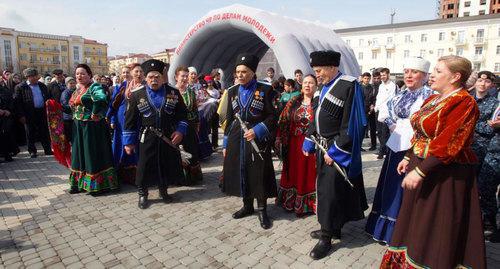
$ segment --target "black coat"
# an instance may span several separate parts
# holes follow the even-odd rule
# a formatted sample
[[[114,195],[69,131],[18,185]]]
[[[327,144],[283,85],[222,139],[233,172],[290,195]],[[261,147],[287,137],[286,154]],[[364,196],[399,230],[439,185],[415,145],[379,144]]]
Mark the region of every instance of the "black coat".
[[[28,120],[32,117],[35,112],[35,107],[34,107],[32,90],[25,80],[16,86],[14,92],[14,101],[17,117],[24,117]],[[47,89],[46,85],[40,82],[37,82],[42,94],[44,101],[44,109],[45,107],[45,103],[50,96]]]
[[[223,191],[230,195],[263,199],[277,196],[277,191],[275,175],[271,154],[271,150],[274,132],[277,124],[277,117],[273,102],[274,95],[273,90],[270,86],[257,82],[257,87],[254,94],[249,98],[247,107],[244,107],[239,100],[239,84],[228,89],[227,127],[225,129],[225,137],[227,137],[226,156],[224,159],[223,178]],[[235,117],[235,113],[240,113],[242,120],[246,122],[249,129],[260,123],[264,124],[268,130],[269,136],[261,141],[255,138],[264,160],[262,160],[254,151],[250,143],[243,138],[243,132],[239,122]]]
[[[61,97],[62,93],[65,89],[65,87],[63,87],[56,81],[54,81],[50,83],[47,88],[48,88],[49,97],[50,99],[54,99],[55,101],[60,102]],[[107,94],[107,91],[106,92]]]
[[[322,151],[317,153],[317,216],[322,229],[332,231],[336,229],[341,229],[345,222],[358,220],[364,218],[363,211],[368,208],[362,174],[355,178],[350,179],[355,188],[349,186],[342,175],[333,167],[325,164]],[[328,148],[335,144],[339,148],[344,151],[352,152],[352,140],[348,134],[349,121],[355,90],[354,78],[349,76],[341,76],[331,90],[326,94],[322,101],[315,100],[314,105],[314,113],[315,117],[309,128],[307,135],[319,135],[327,140],[327,144]]]
[[[178,124],[182,121],[187,122],[187,110],[182,98],[178,90],[165,84],[166,90],[165,101],[159,110],[150,102],[145,86],[133,91],[127,105],[127,110],[125,116],[125,122],[124,133],[129,132],[136,132],[140,141],[138,150],[139,154],[139,160],[137,165],[136,186],[151,186],[156,185],[165,186],[170,183],[182,181],[183,175],[180,156],[179,152],[167,144],[151,131],[144,132],[145,128],[150,127],[159,129],[168,139],[176,129]]]

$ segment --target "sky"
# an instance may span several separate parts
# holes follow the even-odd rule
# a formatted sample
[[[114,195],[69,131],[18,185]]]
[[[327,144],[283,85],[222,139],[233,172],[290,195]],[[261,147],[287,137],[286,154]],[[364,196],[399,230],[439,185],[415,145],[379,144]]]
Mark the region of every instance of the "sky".
[[[418,1],[400,0],[353,0],[349,1],[327,0],[284,1],[280,0],[233,1],[223,0],[173,0],[169,1],[153,0],[134,1],[100,0],[67,1],[57,0],[0,0],[0,27],[14,28],[15,30],[60,35],[77,35],[108,44],[108,56],[125,55],[129,53],[156,53],[168,48],[176,47],[191,26],[211,10],[238,3],[290,17],[323,23],[335,29],[374,25],[390,23],[390,12],[394,9],[396,13],[394,23],[413,21],[437,19],[437,0],[422,0]]]

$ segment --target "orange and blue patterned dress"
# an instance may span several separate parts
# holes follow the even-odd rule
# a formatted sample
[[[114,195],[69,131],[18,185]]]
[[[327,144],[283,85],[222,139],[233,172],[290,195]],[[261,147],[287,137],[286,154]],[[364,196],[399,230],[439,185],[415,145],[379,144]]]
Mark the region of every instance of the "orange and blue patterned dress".
[[[380,268],[486,268],[484,240],[476,181],[475,164],[478,160],[471,148],[474,130],[479,113],[475,100],[464,90],[459,90],[439,101],[439,95],[432,95],[424,103],[421,109],[412,116],[411,121],[415,133],[412,139],[412,147],[407,154],[409,161],[409,171],[414,170],[425,178],[415,190],[404,190],[403,199],[395,229],[388,249],[383,258]]]

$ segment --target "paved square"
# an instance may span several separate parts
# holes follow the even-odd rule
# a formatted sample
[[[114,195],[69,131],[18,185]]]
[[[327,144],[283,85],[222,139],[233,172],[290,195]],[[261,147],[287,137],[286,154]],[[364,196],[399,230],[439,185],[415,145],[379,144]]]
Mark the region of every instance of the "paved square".
[[[309,232],[319,227],[315,216],[300,218],[275,206],[273,200],[268,200],[268,209],[274,226],[266,232],[259,227],[257,216],[235,220],[230,215],[241,207],[241,199],[226,196],[218,189],[218,180],[222,167],[222,157],[219,152],[203,163],[204,180],[201,185],[192,187],[176,187],[168,189],[177,202],[167,205],[161,203],[156,189],[149,192],[153,203],[147,210],[138,210],[136,189],[131,186],[123,186],[120,192],[98,197],[82,194],[71,195],[66,192],[69,172],[50,157],[41,156],[31,160],[25,151],[13,163],[0,163],[0,213],[0,267],[11,268],[232,268],[376,268],[379,264],[384,248],[375,242],[363,231],[365,220],[347,224],[343,229],[342,240],[334,240],[334,252],[323,260],[313,261],[307,255],[316,242],[309,237]],[[363,154],[365,183],[368,200],[372,201],[382,161],[377,160],[370,151]],[[500,268],[500,244],[487,243],[488,268]],[[275,161],[275,168],[280,171],[279,162]]]

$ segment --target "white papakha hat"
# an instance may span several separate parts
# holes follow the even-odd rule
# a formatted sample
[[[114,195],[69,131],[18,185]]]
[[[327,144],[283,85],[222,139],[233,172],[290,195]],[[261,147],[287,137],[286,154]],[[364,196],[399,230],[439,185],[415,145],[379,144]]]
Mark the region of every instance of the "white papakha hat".
[[[426,73],[428,73],[430,66],[430,62],[426,60],[421,57],[414,57],[409,59],[404,62],[403,67],[405,69],[412,69],[420,71]]]

